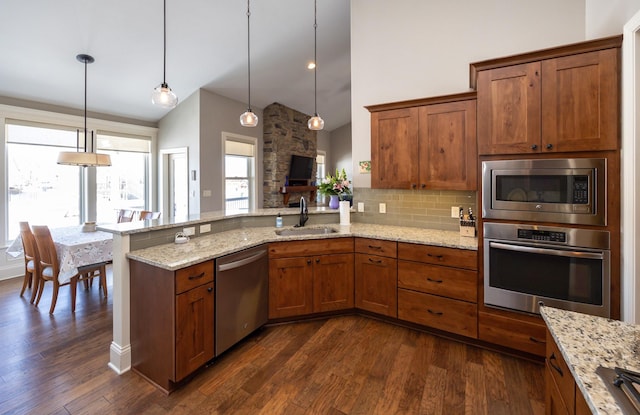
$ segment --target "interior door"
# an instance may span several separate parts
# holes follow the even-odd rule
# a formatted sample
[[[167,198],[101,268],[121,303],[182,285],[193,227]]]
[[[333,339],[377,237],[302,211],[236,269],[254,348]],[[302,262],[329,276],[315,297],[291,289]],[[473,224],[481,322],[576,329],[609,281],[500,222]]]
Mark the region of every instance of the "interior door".
[[[189,211],[188,206],[188,165],[186,153],[172,153],[168,155],[168,185],[169,213],[171,218],[188,216]]]

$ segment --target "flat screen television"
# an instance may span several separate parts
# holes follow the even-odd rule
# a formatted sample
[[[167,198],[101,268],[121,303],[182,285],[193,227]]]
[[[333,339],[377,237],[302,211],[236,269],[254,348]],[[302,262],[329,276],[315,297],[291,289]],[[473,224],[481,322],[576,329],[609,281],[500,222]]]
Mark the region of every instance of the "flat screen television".
[[[289,175],[289,180],[291,185],[305,181],[304,182],[308,181],[312,179],[313,164],[314,160],[312,157],[308,157],[296,155],[292,155],[291,159]]]

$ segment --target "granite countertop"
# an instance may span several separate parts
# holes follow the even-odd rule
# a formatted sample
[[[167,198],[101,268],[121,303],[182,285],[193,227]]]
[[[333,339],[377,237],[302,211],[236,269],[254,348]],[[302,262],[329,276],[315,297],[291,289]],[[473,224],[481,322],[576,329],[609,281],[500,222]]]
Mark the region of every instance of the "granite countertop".
[[[134,251],[128,253],[126,257],[172,271],[268,242],[349,237],[363,237],[448,247],[472,250],[477,250],[477,238],[460,236],[459,232],[359,223],[353,223],[347,226],[341,226],[337,224],[330,224],[319,226],[309,226],[305,228],[329,227],[335,229],[335,233],[325,234],[283,236],[276,235],[276,227],[265,227],[243,228],[197,237],[184,244],[165,244]]]
[[[598,414],[605,414],[609,415],[622,413],[603,381],[595,372],[599,365],[612,369],[618,367],[640,372],[640,327],[619,321],[544,306],[540,308],[541,313],[569,368],[573,375],[579,389],[583,394],[592,412]]]

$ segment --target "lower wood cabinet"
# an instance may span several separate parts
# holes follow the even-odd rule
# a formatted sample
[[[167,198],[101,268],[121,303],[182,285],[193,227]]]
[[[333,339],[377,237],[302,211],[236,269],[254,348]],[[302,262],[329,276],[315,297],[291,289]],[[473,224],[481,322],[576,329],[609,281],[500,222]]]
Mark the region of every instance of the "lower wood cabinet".
[[[474,338],[478,338],[477,295],[478,278],[477,273],[477,252],[452,248],[402,243],[398,243],[398,315],[399,319]]]
[[[356,308],[391,317],[397,318],[397,243],[392,241],[385,241],[366,238],[355,238],[355,304]]]
[[[331,240],[315,240],[273,243],[269,245],[269,319],[299,316],[314,313],[354,308],[354,267],[353,238],[340,238]]]
[[[545,332],[546,328],[541,318],[536,318],[532,317],[527,319],[520,317],[514,312],[513,317],[509,317],[499,314],[490,312],[480,311],[478,315],[478,322],[479,338],[490,343],[496,344],[540,356],[545,356],[546,346],[546,337]]]
[[[130,283],[132,368],[167,393],[171,392],[178,383],[214,357],[214,265],[212,260],[175,271],[170,271],[130,259]]]

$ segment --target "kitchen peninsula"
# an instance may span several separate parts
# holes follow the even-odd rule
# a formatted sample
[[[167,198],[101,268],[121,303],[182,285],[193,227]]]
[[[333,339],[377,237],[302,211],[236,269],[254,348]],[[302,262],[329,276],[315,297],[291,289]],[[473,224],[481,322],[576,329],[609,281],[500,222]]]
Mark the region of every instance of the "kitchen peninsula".
[[[326,225],[335,228],[336,232],[328,235],[310,235],[280,236],[275,233],[275,216],[282,214],[286,228],[298,222],[299,209],[263,209],[247,214],[227,216],[220,212],[208,213],[193,216],[183,221],[163,220],[125,223],[102,226],[98,229],[114,234],[113,285],[113,340],[110,347],[110,358],[109,367],[120,374],[131,369],[130,308],[130,281],[128,257],[167,269],[177,269],[264,243],[294,240],[357,237],[370,238],[446,247],[477,251],[477,238],[461,237],[458,232],[360,223],[353,223],[349,226],[338,226],[339,212],[328,208],[309,208],[310,220],[307,227]],[[197,230],[195,238],[185,244],[177,245],[173,243],[175,233],[191,227]],[[212,230],[205,237],[199,233],[208,227]]]

